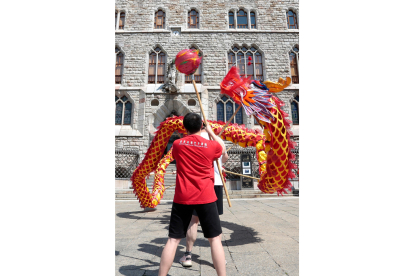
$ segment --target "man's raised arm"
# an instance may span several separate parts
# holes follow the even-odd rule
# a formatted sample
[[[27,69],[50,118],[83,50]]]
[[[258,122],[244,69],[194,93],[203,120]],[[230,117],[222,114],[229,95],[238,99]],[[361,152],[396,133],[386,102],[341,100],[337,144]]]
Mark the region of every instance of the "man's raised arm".
[[[209,124],[205,127],[205,129],[210,136],[213,140],[218,142],[221,145],[222,149],[222,154],[225,154],[226,152],[225,146],[223,141],[216,135],[215,134],[212,130]]]

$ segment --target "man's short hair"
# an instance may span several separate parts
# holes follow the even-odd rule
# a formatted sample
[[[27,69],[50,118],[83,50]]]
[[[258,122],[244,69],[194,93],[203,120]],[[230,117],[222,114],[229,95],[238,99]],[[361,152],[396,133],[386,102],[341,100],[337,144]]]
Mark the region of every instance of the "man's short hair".
[[[196,132],[200,131],[202,125],[202,121],[201,116],[195,113],[190,113],[186,114],[183,120],[183,123],[185,128],[189,133],[190,134],[196,133]]]

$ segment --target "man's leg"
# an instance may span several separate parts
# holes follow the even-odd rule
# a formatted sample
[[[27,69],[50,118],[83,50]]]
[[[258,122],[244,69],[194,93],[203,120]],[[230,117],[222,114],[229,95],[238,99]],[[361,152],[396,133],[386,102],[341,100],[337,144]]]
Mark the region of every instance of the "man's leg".
[[[202,229],[203,229],[204,237],[208,239],[210,243],[213,262],[213,264],[219,276],[226,275],[225,260],[224,250],[221,241],[221,237],[222,231],[218,212],[216,203],[214,202],[207,204],[195,205],[195,208],[199,217]]]
[[[197,215],[193,215],[197,213],[194,210],[186,235],[186,251],[183,256],[180,260],[179,262],[185,267],[192,267],[192,263],[191,256],[192,258],[191,251],[197,236],[197,231],[199,219]]]
[[[218,275],[219,276],[225,276],[226,274],[226,268],[224,251],[221,240],[221,235],[218,236],[213,238],[208,238],[211,247],[211,251],[213,263],[214,266]]]
[[[197,232],[199,220],[198,216],[194,216],[193,214],[189,227],[187,231],[186,240],[186,251],[191,252],[193,246],[197,237]]]
[[[223,186],[221,185],[215,185],[214,187],[215,193],[217,197],[218,198],[216,202],[218,213],[220,215],[224,214],[223,213]],[[219,235],[220,241],[221,239],[222,234]],[[225,263],[226,264],[227,264],[226,260]]]
[[[215,193],[217,197],[218,198],[216,202],[218,213],[220,215],[224,214],[223,213],[223,186],[217,185],[214,186]]]
[[[178,244],[179,244],[181,239],[169,238],[164,248],[161,256],[160,267],[158,275],[161,276],[166,276],[169,270],[170,269],[174,259]]]
[[[173,262],[178,244],[179,244],[180,240],[186,236],[186,232],[190,223],[193,210],[193,206],[180,204],[173,202],[169,227],[169,238],[162,253],[161,257],[159,273],[158,275],[167,275],[168,272]]]

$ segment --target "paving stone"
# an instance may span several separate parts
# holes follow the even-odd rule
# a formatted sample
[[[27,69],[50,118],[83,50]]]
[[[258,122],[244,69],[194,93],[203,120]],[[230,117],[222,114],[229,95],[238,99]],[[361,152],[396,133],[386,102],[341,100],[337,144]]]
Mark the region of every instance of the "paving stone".
[[[226,269],[227,275],[298,275],[299,257],[299,244],[295,237],[288,236],[298,229],[298,224],[285,221],[282,230],[275,226],[273,221],[278,213],[276,206],[273,213],[259,211],[263,205],[256,201],[246,201],[243,208],[247,210],[243,222],[232,213],[225,210],[225,214],[220,217],[223,225],[222,243],[227,263]],[[163,228],[168,224],[171,208],[166,204],[158,206],[156,211],[152,212],[150,218],[146,212],[134,213],[135,218],[131,218],[131,213],[136,211],[136,206],[129,204],[116,204],[115,212],[121,216],[116,215],[115,223],[118,230],[115,237],[115,263],[116,275],[158,275],[160,256],[167,240],[168,231]],[[174,262],[168,275],[217,275],[212,263],[210,246],[208,240],[204,237],[200,226],[198,226],[198,236],[193,248],[193,268],[183,268],[178,262],[185,250],[185,239],[181,240],[175,255]],[[298,198],[288,199],[293,206],[298,205]],[[251,223],[258,220],[269,222],[260,227],[260,223]],[[124,220],[136,221],[132,224],[120,222]]]
[[[271,257],[267,252],[256,252],[252,253],[232,253],[232,256],[238,271],[242,272],[242,275],[285,275],[285,271],[276,263],[274,261]]]
[[[296,264],[291,264],[283,266],[283,268],[287,274],[289,276],[299,276],[299,266]]]
[[[270,250],[268,252],[276,262],[277,263],[281,266],[283,267],[286,265],[291,265],[298,264],[299,262],[299,254],[295,253],[288,253],[284,252],[283,254],[276,254],[275,251]]]

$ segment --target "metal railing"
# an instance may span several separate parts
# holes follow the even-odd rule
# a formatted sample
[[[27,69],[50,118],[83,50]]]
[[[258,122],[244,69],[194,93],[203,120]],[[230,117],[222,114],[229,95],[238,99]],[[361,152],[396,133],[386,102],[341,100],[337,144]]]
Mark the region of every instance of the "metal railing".
[[[240,154],[248,154],[251,156],[252,164],[252,176],[255,177],[260,178],[259,169],[259,164],[256,157],[256,149],[252,147],[243,148],[238,145],[234,145],[228,152],[229,159],[223,164],[225,170],[240,174],[242,174],[241,165],[241,159]],[[229,173],[225,175],[227,180],[240,180],[240,176],[234,175]],[[227,149],[232,145],[226,145]]]
[[[297,165],[297,169],[292,169],[292,170],[296,176],[296,177],[290,180],[292,184],[295,188],[299,189],[299,178],[298,174],[299,166],[299,136],[295,136],[291,137],[291,140],[295,141],[297,144],[295,148],[296,149],[292,149],[291,152],[294,153],[296,158],[295,159],[295,160],[291,162]]]
[[[164,75],[158,75],[157,78],[157,83],[159,84],[164,83]]]
[[[256,73],[256,80],[264,81],[263,75],[257,75]]]
[[[127,179],[131,178],[132,175],[139,163],[139,154],[138,150],[130,149],[124,149],[116,148],[115,151],[115,179]]]

